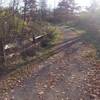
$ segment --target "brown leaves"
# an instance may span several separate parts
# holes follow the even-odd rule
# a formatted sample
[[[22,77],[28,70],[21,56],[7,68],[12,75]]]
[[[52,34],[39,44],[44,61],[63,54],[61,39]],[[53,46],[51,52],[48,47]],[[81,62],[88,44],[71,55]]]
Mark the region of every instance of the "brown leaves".
[[[45,92],[41,91],[37,93],[40,95],[43,95],[44,93]]]

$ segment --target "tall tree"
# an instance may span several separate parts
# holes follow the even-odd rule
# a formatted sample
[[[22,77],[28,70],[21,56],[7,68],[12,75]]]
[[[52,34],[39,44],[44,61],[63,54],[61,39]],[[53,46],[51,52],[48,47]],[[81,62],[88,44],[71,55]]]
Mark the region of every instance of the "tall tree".
[[[62,0],[58,5],[58,7],[62,9],[68,13],[73,13],[75,5],[75,1],[73,0]]]
[[[24,21],[29,20],[30,18],[34,19],[33,18],[36,12],[36,6],[37,8],[36,4],[36,0],[23,0],[24,4],[24,8],[23,13],[24,11]]]
[[[90,6],[90,7],[87,8],[88,11],[92,13],[95,13],[96,9],[98,9],[99,6],[97,2],[95,1],[97,0],[92,0],[92,2]]]
[[[76,8],[75,1],[73,0],[61,0],[63,1],[59,2],[58,7],[59,8],[55,9],[55,13],[56,17],[58,17],[60,19],[65,20],[63,21],[68,20],[69,20],[69,17],[70,19],[72,15],[73,15]]]
[[[42,20],[44,20],[46,16],[46,14],[47,10],[46,12],[47,6],[47,0],[40,0],[40,5],[39,3],[41,15]]]

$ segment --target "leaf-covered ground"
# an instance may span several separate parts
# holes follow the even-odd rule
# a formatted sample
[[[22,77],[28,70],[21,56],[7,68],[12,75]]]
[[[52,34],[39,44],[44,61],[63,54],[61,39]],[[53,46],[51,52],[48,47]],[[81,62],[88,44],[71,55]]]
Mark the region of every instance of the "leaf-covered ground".
[[[34,75],[33,73],[32,77],[24,81],[23,82],[20,87],[16,87],[13,89],[8,93],[6,93],[6,96],[4,100],[96,100],[94,99],[99,100],[99,97],[96,95],[89,92],[90,87],[88,86],[91,86],[91,82],[88,81],[90,77],[89,77],[91,73],[92,67],[93,66],[89,60],[85,58],[84,57],[85,54],[87,49],[89,49],[89,47],[85,45],[80,42],[75,44],[69,49],[67,49],[57,54],[50,58],[46,61],[40,64],[39,67],[45,66],[45,67]]]
[[[95,50],[92,46],[87,44],[80,41],[72,45],[71,47],[67,48],[66,47],[60,52],[51,57],[45,61],[37,65],[42,70],[37,71],[36,73],[32,73],[28,78],[20,82],[21,84],[12,88],[7,92],[5,92],[3,97],[0,97],[0,100],[100,100],[100,67],[99,63],[97,64],[94,59],[95,59]]]

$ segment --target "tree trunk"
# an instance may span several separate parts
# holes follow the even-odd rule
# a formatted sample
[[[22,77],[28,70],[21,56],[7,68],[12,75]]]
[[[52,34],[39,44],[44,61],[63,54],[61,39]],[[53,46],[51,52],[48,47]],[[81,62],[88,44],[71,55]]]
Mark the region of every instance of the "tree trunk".
[[[4,63],[4,51],[3,44],[3,40],[4,39],[0,38],[0,65],[3,65]]]

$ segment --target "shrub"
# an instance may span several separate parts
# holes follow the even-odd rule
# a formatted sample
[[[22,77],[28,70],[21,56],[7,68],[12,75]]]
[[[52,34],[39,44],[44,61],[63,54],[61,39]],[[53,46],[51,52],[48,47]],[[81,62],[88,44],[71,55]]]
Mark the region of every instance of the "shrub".
[[[46,34],[46,38],[45,36],[41,43],[41,46],[44,47],[49,47],[57,43],[58,43],[58,42],[60,39],[60,30],[59,32],[58,28],[51,26],[49,26],[46,30],[47,36]]]

